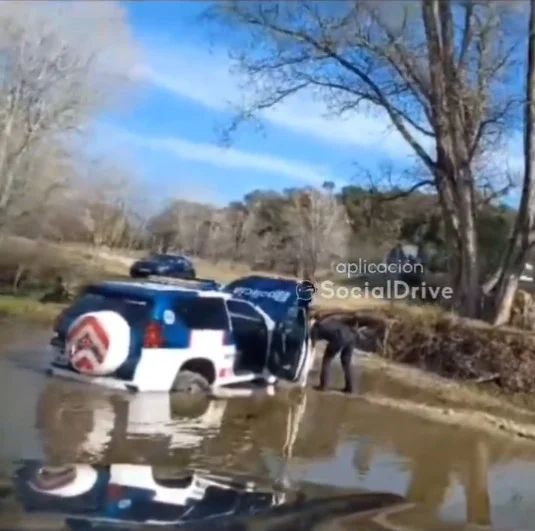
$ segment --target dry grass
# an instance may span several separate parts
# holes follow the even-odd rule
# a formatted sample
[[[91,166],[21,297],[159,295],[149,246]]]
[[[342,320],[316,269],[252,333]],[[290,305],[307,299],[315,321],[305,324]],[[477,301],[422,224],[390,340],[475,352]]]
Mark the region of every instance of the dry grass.
[[[108,276],[121,276],[127,274],[130,263],[124,256],[104,253],[87,247],[60,245],[48,242],[34,241],[21,238],[11,238],[0,242],[0,281],[5,292],[13,287],[13,281],[16,274],[22,274],[23,281],[20,287],[36,291],[47,289],[59,275],[70,285],[76,286],[80,284]]]
[[[104,249],[96,249],[86,245],[74,244],[59,244],[48,242],[38,242],[22,238],[11,238],[0,242],[0,268],[12,277],[21,265],[26,271],[30,279],[27,284],[28,288],[20,293],[30,298],[33,310],[28,307],[22,298],[4,297],[3,313],[17,316],[30,314],[45,315],[51,312],[41,310],[37,300],[57,276],[61,275],[71,289],[76,290],[80,285],[99,280],[127,276],[131,264],[146,253],[142,251],[133,252]],[[328,310],[364,311],[376,310],[382,313],[389,312],[397,315],[408,313],[415,316],[428,316],[443,311],[435,307],[429,306],[424,307],[400,301],[392,302],[368,298],[340,300],[318,296],[313,306]],[[223,284],[247,275],[274,276],[266,271],[253,271],[245,264],[222,261],[215,262],[195,258],[197,276],[201,278],[211,278]],[[10,294],[11,279],[0,279],[4,287],[4,294]],[[24,307],[27,312],[16,310],[17,305]],[[284,278],[292,278],[284,275],[279,275]]]
[[[350,299],[345,300],[333,299],[329,299],[319,296],[314,302],[312,306],[326,311],[341,312],[356,311],[376,311],[398,315],[403,314],[411,315],[415,317],[422,317],[426,318],[430,316],[443,315],[450,313],[443,308],[435,305],[421,305],[414,303],[402,301],[393,301],[370,298]]]
[[[0,296],[0,318],[18,318],[33,322],[44,324],[49,324],[53,322],[56,317],[65,306],[62,304],[43,304],[36,300],[27,298]]]
[[[217,263],[200,259],[196,259],[195,262],[196,273],[199,278],[213,279],[221,283],[227,283],[244,276],[253,274],[268,275],[270,273],[255,272],[253,273],[249,267],[243,264],[239,264],[223,261],[218,261]]]
[[[37,242],[20,238],[12,238],[0,242],[0,266],[2,277],[2,289],[3,293],[0,297],[0,318],[19,318],[49,325],[65,305],[51,303],[43,304],[38,300],[49,289],[57,276],[61,276],[69,287],[74,290],[84,284],[105,278],[115,278],[127,275],[132,258],[117,254],[94,250],[81,246],[59,245],[47,242]],[[13,278],[17,271],[23,271],[25,280],[17,292],[13,293]]]

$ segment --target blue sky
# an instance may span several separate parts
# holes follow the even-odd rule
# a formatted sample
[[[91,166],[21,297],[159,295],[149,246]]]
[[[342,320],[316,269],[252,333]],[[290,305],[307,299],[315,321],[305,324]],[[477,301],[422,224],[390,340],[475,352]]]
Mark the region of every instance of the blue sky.
[[[321,104],[303,94],[263,114],[263,130],[259,132],[251,126],[242,129],[229,150],[221,148],[219,127],[228,123],[232,115],[230,103],[240,101],[239,80],[230,73],[225,38],[209,42],[207,30],[200,25],[197,17],[208,6],[206,2],[151,2],[125,2],[133,32],[141,47],[140,59],[134,73],[138,84],[133,100],[127,110],[104,117],[100,124],[99,144],[116,153],[121,153],[144,181],[161,192],[162,199],[178,197],[220,204],[240,198],[249,191],[260,188],[280,189],[332,180],[341,185],[350,181],[355,173],[354,161],[373,170],[381,160],[390,160],[395,166],[406,165],[412,155],[404,141],[389,128],[388,120],[377,114],[357,114],[344,121],[327,119]],[[516,150],[511,156],[515,165],[518,157]]]

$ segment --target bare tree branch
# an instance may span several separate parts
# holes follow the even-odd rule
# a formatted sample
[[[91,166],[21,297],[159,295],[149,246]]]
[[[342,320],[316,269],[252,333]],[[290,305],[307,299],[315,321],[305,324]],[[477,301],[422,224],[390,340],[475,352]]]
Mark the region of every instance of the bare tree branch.
[[[0,5],[0,231],[10,219],[31,208],[30,198],[36,201],[35,208],[41,208],[45,199],[51,198],[63,185],[65,171],[61,170],[55,174],[39,161],[52,165],[51,155],[55,155],[66,161],[69,157],[68,149],[75,153],[76,136],[96,113],[105,109],[118,93],[117,89],[126,81],[136,55],[134,42],[131,38],[124,12],[119,5],[98,3],[90,5],[55,3],[37,3],[22,5],[3,1]]]
[[[238,29],[247,39],[240,40],[238,57],[243,71],[248,77],[247,93],[253,97],[248,116],[282,101],[290,94],[312,90],[321,97],[332,115],[362,110],[362,104],[381,109],[433,178],[415,183],[415,189],[431,184],[435,187],[443,215],[448,251],[452,257],[452,277],[456,279],[457,306],[465,315],[476,316],[479,311],[479,289],[477,221],[482,195],[488,198],[506,192],[503,186],[478,188],[483,181],[477,173],[477,162],[498,148],[522,98],[511,80],[519,64],[517,52],[523,33],[510,31],[522,23],[522,13],[501,3],[468,1],[464,2],[429,0],[406,3],[380,3],[370,0],[343,3],[283,2],[241,2],[232,0],[218,3],[214,8],[215,19]]]

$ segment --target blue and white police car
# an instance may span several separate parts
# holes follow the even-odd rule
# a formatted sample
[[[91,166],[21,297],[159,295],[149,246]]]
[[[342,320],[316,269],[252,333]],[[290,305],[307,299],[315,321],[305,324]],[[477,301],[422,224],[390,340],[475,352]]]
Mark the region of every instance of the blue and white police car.
[[[299,282],[295,280],[256,276],[249,276],[237,280],[222,288],[212,281],[171,281],[163,278],[144,281],[109,281],[88,286],[74,303],[59,315],[54,327],[55,337],[50,341],[56,355],[49,369],[50,375],[136,392],[154,391],[167,392],[209,392],[215,389],[258,381],[273,385],[280,378],[304,385],[313,361],[313,352],[309,335],[308,301],[299,296]]]

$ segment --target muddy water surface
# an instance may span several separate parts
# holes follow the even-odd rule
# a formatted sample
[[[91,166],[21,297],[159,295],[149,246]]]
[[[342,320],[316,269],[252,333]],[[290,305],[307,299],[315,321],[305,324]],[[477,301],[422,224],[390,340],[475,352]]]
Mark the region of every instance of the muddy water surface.
[[[383,520],[384,529],[468,529],[477,524],[498,529],[535,529],[535,443],[522,443],[469,430],[431,423],[407,414],[372,405],[357,397],[349,398],[333,393],[282,391],[275,397],[236,398],[225,400],[189,400],[161,395],[134,396],[107,392],[100,389],[49,379],[43,374],[49,355],[46,348],[47,332],[13,324],[0,328],[0,336],[4,345],[0,361],[0,489],[9,485],[8,478],[18,459],[41,459],[54,464],[78,462],[104,465],[127,463],[152,466],[156,475],[170,475],[185,468],[230,475],[242,474],[264,482],[308,489],[327,486],[334,492],[344,489],[387,491],[405,496],[417,505]],[[359,387],[364,394],[370,389],[388,395],[388,382],[364,375]],[[10,498],[0,506],[4,514],[17,511],[15,502]],[[330,529],[355,529],[338,522]]]

